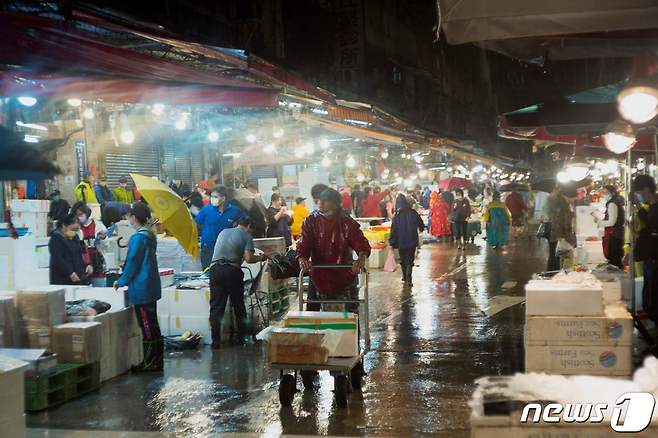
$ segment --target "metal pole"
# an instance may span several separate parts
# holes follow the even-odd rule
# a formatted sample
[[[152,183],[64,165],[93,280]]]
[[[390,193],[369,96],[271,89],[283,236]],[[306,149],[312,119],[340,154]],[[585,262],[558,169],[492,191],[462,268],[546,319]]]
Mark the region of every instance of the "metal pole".
[[[634,212],[634,208],[632,188],[632,149],[629,149],[627,153],[626,166],[626,178],[627,212],[627,223],[631,224],[629,235],[629,273],[631,280],[631,285],[630,289],[631,295],[631,312],[635,315],[636,309],[635,280],[635,268],[634,245],[635,239],[633,225],[632,221]]]

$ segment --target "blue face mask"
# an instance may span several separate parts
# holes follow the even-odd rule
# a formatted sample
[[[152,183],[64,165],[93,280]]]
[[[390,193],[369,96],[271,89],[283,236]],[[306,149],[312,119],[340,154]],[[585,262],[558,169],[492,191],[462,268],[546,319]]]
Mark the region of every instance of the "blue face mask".
[[[639,203],[643,203],[645,202],[644,198],[642,194],[638,192],[635,193],[636,198]]]

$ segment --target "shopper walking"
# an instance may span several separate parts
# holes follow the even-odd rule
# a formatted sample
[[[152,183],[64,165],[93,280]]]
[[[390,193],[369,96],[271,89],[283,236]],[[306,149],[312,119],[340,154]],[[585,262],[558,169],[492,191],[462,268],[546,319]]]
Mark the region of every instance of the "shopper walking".
[[[351,190],[349,186],[344,186],[341,191],[342,203],[341,203],[343,211],[347,214],[351,215],[353,211],[353,202],[352,197]]]
[[[253,221],[248,217],[238,218],[236,227],[223,230],[219,235],[214,248],[210,270],[210,313],[209,317],[212,339],[212,349],[219,349],[221,340],[221,325],[225,312],[228,299],[230,298],[238,326],[238,343],[244,343],[244,337],[247,333],[247,314],[244,302],[244,288],[243,284],[244,274],[241,268],[242,262],[255,263],[267,260],[267,255],[256,256],[253,240]]]
[[[305,205],[306,198],[300,197],[296,198],[292,213],[293,218],[293,222],[291,228],[291,232],[293,239],[297,240],[301,237],[301,233],[302,225],[304,221],[310,214],[308,210]]]
[[[60,218],[57,229],[53,232],[49,241],[50,265],[50,284],[59,285],[69,285],[84,284],[89,276],[93,273],[92,267],[84,261],[85,251],[85,247],[78,237],[79,225],[78,219],[75,213],[71,213]]]
[[[505,199],[505,204],[511,215],[512,219],[512,226],[516,229],[515,234],[518,235],[525,227],[525,222],[527,207],[526,203],[522,195],[517,191],[511,191]]]
[[[48,216],[51,220],[56,221],[62,220],[65,216],[69,214],[70,204],[66,200],[61,198],[61,193],[59,190],[55,190],[50,196],[51,202],[49,211]]]
[[[458,189],[456,192],[456,197],[454,203],[453,210],[455,229],[455,235],[458,245],[458,249],[465,249],[467,243],[470,237],[468,234],[468,220],[471,215],[471,209],[469,201],[464,197],[464,193],[462,189]]]
[[[212,256],[217,238],[222,231],[227,228],[233,228],[239,219],[246,216],[244,212],[228,200],[228,191],[226,187],[222,186],[216,186],[211,191],[210,204],[202,208],[196,217],[195,221],[200,229],[201,233],[201,262],[204,270],[208,268],[212,260]]]
[[[100,277],[104,275],[104,263],[102,255],[97,249],[99,241],[107,238],[107,230],[104,224],[100,221],[95,221],[91,216],[91,210],[87,205],[80,203],[76,203],[72,209],[78,219],[80,226],[79,237],[85,246],[86,250],[85,263],[93,267],[93,276]]]
[[[642,297],[643,308],[651,320],[658,326],[658,193],[656,193],[656,181],[648,175],[639,175],[633,180],[632,187],[634,201],[638,218],[642,225],[639,229],[639,235],[635,242],[634,254],[636,261],[642,262],[644,280],[643,284]],[[654,345],[654,355],[657,349]]]
[[[137,232],[130,237],[126,259],[122,274],[114,284],[114,288],[127,287],[127,300],[134,307],[138,323],[141,329],[143,338],[144,360],[141,366],[137,367],[136,371],[161,371],[163,367],[164,344],[159,326],[157,314],[157,302],[161,297],[161,284],[156,253],[157,247],[157,236],[150,226],[151,212],[148,206],[140,202],[132,205],[127,215],[129,223]]]
[[[487,240],[487,244],[497,250],[501,249],[509,243],[509,230],[512,223],[512,216],[505,203],[501,202],[499,192],[495,191],[492,196],[492,200],[485,208],[483,219],[486,225]]]
[[[556,271],[560,269],[560,261],[557,255],[557,244],[560,239],[572,240],[572,215],[570,206],[566,198],[562,193],[559,185],[556,185],[553,191],[547,199],[544,208],[544,221],[550,224],[549,243],[549,255],[547,265],[547,271]]]
[[[438,192],[432,192],[430,196],[430,218],[431,226],[430,231],[431,235],[440,239],[447,238],[452,235],[449,218],[450,212],[450,208],[446,201],[440,196]]]
[[[272,190],[272,194],[276,194],[280,196],[282,206],[287,208],[287,203],[285,199],[281,194],[280,192],[280,188],[277,186],[273,186],[271,190]]]
[[[118,187],[114,189],[113,194],[115,201],[124,204],[131,204],[135,202],[135,200],[132,191],[128,190],[128,178],[122,175],[119,179],[119,183]]]
[[[611,185],[604,186],[604,192],[603,196],[606,203],[606,210],[605,215],[602,220],[595,218],[598,226],[604,230],[603,243],[602,241],[604,255],[610,264],[623,269],[623,265],[622,261],[624,254],[623,248],[625,236],[624,229],[625,217],[624,200],[619,194],[617,188]]]
[[[402,281],[408,285],[412,285],[412,273],[415,260],[415,256],[419,240],[419,232],[424,231],[424,224],[418,212],[412,208],[404,194],[400,193],[396,199],[396,212],[393,218],[391,228],[391,234],[389,240],[391,247],[398,251],[402,270]]]
[[[268,222],[267,237],[283,237],[285,240],[286,247],[290,247],[292,244],[292,238],[290,228],[293,222],[293,219],[291,213],[282,203],[282,198],[279,194],[273,193],[271,196],[271,203],[267,210]]]
[[[88,173],[83,176],[83,180],[78,184],[74,190],[75,197],[78,202],[82,202],[86,204],[97,204],[98,202],[92,187],[93,183],[93,176]]]
[[[311,187],[311,195],[313,199],[314,207],[313,213],[319,210],[320,198],[322,193],[329,188],[327,185],[319,183]],[[309,278],[309,283],[308,287],[307,296],[308,300],[317,300],[318,298],[317,290],[313,282],[313,278]],[[307,311],[321,311],[321,306],[316,303],[309,303],[305,305]],[[302,231],[303,229],[303,223],[302,225]]]

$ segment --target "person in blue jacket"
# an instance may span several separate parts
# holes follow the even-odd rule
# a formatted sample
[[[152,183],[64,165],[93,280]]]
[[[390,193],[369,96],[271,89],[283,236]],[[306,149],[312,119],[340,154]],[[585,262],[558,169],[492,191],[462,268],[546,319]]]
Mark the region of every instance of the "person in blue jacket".
[[[411,287],[412,281],[412,272],[414,264],[416,251],[419,243],[419,232],[424,231],[424,224],[418,212],[414,210],[404,194],[400,193],[397,197],[396,202],[396,212],[393,218],[391,228],[391,234],[389,240],[391,247],[399,251],[400,261],[403,276],[402,281]]]
[[[149,208],[145,203],[138,202],[132,205],[127,215],[127,219],[136,232],[129,240],[128,252],[122,275],[114,284],[114,288],[128,287],[127,295],[129,303],[134,306],[138,323],[142,331],[144,351],[144,362],[136,371],[161,371],[163,367],[163,361],[164,345],[157,317],[157,302],[161,297],[161,285],[156,254],[157,240],[156,233],[147,225],[152,215]]]
[[[201,263],[204,270],[210,266],[216,241],[221,231],[228,228],[232,228],[237,224],[238,220],[247,215],[242,210],[229,201],[228,191],[226,187],[221,185],[211,189],[210,204],[202,208],[197,215],[195,220],[200,230],[201,238]]]

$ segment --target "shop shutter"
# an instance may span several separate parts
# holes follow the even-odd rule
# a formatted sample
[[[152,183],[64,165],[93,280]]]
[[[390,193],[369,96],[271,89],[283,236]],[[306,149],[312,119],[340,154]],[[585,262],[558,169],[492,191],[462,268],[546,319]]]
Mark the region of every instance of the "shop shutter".
[[[277,178],[276,166],[254,166],[248,180],[257,180],[263,178]]]
[[[163,176],[169,179],[180,179],[191,187],[195,185],[198,180],[202,179],[203,175],[203,160],[201,148],[195,148],[191,150],[181,150],[172,144],[164,146],[163,155]]]
[[[130,149],[115,148],[105,154],[106,166],[106,174],[109,186],[113,188],[118,186],[118,181],[121,176],[129,176],[130,173],[136,173],[149,176],[161,177],[161,168],[159,147],[155,145],[140,145]]]

